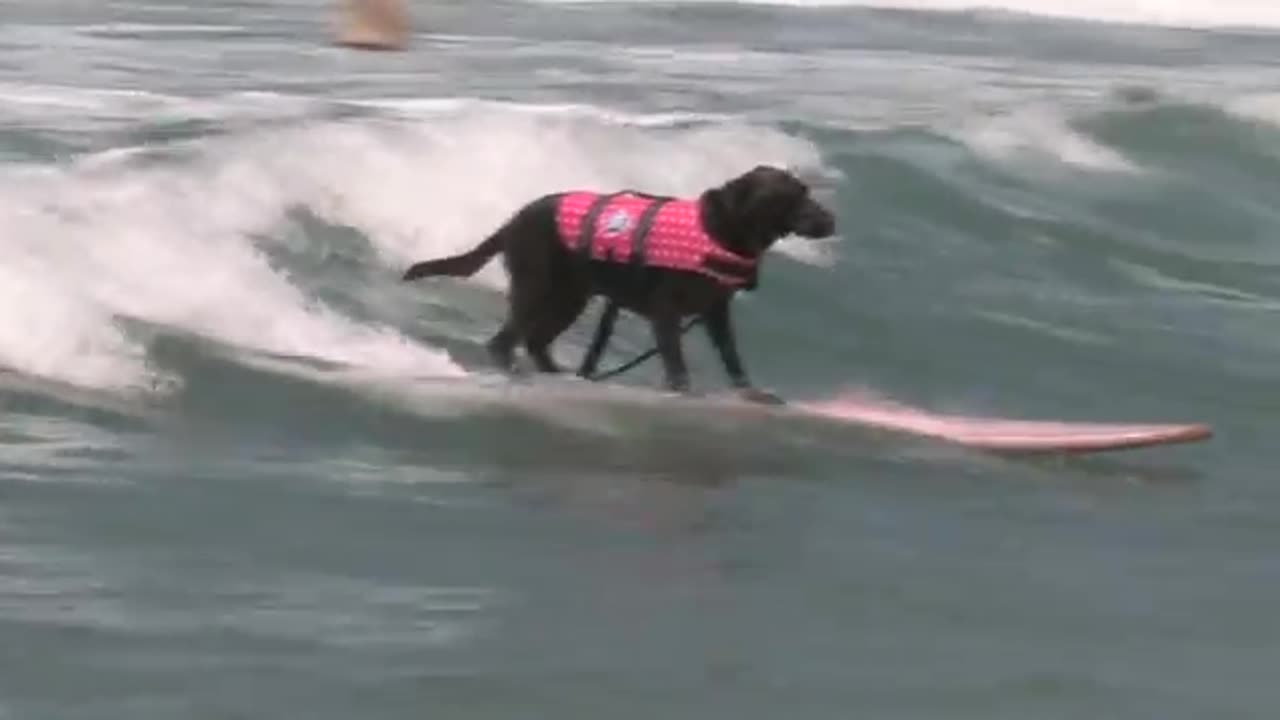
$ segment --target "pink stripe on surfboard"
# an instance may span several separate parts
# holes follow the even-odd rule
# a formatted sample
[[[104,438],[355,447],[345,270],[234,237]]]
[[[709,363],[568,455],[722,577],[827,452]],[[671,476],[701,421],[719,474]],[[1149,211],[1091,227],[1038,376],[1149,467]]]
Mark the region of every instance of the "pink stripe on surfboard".
[[[1015,452],[1080,452],[1133,448],[1156,445],[1193,442],[1212,437],[1212,430],[1205,424],[1141,424],[1011,420],[983,417],[937,414],[894,403],[855,397],[844,398],[800,404],[804,410],[831,419],[935,438],[975,448]]]

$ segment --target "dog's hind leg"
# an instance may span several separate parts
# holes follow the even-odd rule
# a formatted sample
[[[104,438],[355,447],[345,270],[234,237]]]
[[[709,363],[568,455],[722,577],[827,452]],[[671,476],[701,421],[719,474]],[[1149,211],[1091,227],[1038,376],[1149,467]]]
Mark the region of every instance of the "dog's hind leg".
[[[539,308],[527,284],[513,278],[509,290],[509,305],[508,316],[502,327],[488,342],[486,346],[492,360],[499,369],[509,373],[515,370],[515,349],[529,335],[535,324]]]
[[[510,372],[514,370],[514,349],[517,342],[517,329],[509,321],[487,342],[486,347],[494,364],[501,370],[505,372]]]
[[[531,330],[526,340],[526,348],[538,371],[546,373],[559,373],[561,370],[550,355],[550,346],[578,317],[584,309],[590,297],[586,292],[570,292],[562,288],[557,290],[557,297],[547,305],[547,313],[541,317]]]

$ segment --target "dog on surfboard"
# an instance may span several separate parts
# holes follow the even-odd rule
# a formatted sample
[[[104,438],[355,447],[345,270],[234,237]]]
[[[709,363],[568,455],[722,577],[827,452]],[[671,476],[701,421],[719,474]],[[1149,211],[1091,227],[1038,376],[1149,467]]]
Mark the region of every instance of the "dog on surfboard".
[[[732,383],[743,397],[758,402],[777,403],[779,398],[752,385],[738,355],[729,306],[737,291],[755,289],[765,252],[788,234],[820,239],[835,234],[835,215],[811,196],[809,186],[787,170],[761,165],[687,200],[629,191],[610,193],[571,191],[545,195],[526,204],[477,247],[457,255],[415,263],[402,275],[405,281],[438,276],[469,277],[501,253],[510,279],[506,320],[486,346],[497,367],[513,371],[515,349],[522,344],[539,372],[561,372],[549,353],[551,344],[580,316],[592,296],[604,296],[609,303],[580,373],[589,376],[608,340],[619,308],[649,319],[670,391],[685,393],[691,388],[680,341],[681,320],[699,315]]]

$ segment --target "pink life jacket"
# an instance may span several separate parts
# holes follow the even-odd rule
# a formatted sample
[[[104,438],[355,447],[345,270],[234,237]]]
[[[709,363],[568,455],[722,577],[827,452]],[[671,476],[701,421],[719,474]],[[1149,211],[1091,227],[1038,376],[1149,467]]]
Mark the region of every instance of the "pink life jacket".
[[[699,205],[696,201],[659,197],[631,192],[605,195],[589,192],[572,192],[562,196],[557,207],[556,220],[560,240],[569,248],[593,260],[634,264],[700,273],[734,289],[753,284],[756,261],[728,251],[711,239],[701,225]]]

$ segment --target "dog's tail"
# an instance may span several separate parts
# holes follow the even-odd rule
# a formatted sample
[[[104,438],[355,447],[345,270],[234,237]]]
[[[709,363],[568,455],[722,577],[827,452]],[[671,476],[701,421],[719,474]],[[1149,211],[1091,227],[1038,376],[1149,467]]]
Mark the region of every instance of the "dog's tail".
[[[402,277],[402,281],[410,281],[425,277],[441,276],[468,277],[475,274],[491,259],[504,249],[504,233],[500,230],[492,235],[479,245],[468,252],[444,258],[419,262],[411,266]]]

